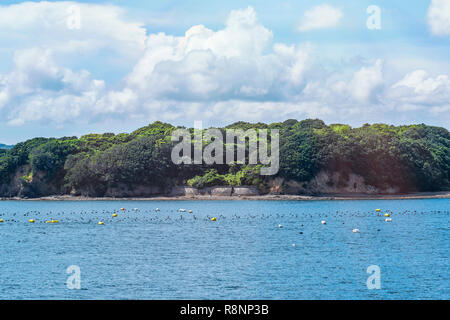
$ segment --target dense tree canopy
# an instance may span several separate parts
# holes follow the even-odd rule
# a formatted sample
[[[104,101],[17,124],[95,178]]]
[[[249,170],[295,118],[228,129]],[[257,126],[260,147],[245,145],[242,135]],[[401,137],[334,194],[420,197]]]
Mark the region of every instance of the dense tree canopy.
[[[171,151],[174,144],[169,137],[176,128],[168,123],[155,122],[128,134],[89,134],[81,137],[47,138],[36,138],[20,143],[9,149],[0,149],[0,196],[40,196],[52,193],[65,194],[69,193],[102,196],[110,188],[125,186],[130,190],[139,186],[156,186],[167,192],[174,185],[190,185],[201,188],[216,185],[252,185],[264,190],[269,180],[275,178],[259,175],[260,165],[237,164],[187,165],[174,165],[171,160]],[[243,129],[278,129],[280,133],[280,170],[276,176],[286,181],[308,182],[322,171],[337,172],[344,176],[354,173],[364,178],[366,184],[382,189],[393,185],[403,192],[450,190],[450,132],[444,128],[423,125],[391,126],[384,124],[365,125],[359,128],[353,128],[344,124],[333,124],[328,126],[321,120],[307,120],[299,121],[291,119],[280,123],[271,124],[238,122],[221,129]],[[20,185],[16,187],[17,178],[20,177]],[[248,141],[246,157],[248,158]]]

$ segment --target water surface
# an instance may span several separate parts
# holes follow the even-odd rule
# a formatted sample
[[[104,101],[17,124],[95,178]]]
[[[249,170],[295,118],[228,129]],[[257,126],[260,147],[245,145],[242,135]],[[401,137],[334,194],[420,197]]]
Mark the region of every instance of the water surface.
[[[6,299],[450,299],[449,250],[450,246],[449,227],[450,199],[428,199],[424,200],[305,201],[0,201],[0,249],[0,299]],[[70,290],[66,287],[67,269],[72,264],[81,268],[81,290]],[[378,265],[381,271],[381,290],[367,290],[366,282],[369,275],[366,271],[369,265]],[[385,222],[384,214],[389,211],[393,222]],[[58,218],[59,224],[49,224],[44,221]],[[185,208],[187,212],[179,213],[178,208]],[[36,219],[35,223],[29,223],[28,219]],[[356,227],[361,233],[352,233]],[[111,217],[115,211],[119,217]]]

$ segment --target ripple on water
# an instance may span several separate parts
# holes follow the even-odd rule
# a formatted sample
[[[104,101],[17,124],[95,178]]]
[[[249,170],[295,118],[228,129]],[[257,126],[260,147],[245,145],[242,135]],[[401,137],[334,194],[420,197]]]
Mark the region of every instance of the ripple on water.
[[[174,201],[78,201],[56,202],[48,201],[30,202],[0,201],[0,215],[4,222],[0,224],[2,256],[0,263],[0,299],[216,299],[448,299],[450,290],[448,268],[450,199],[430,199],[423,200],[308,201],[184,201],[182,206],[187,212],[178,212],[181,203]],[[82,290],[70,290],[66,289],[67,269],[71,264],[81,267]],[[368,265],[380,265],[382,290],[368,290],[366,285]],[[384,212],[389,212],[393,222],[384,222]],[[46,224],[45,220],[59,220],[59,224]],[[375,208],[382,208],[382,213],[376,213]],[[96,225],[98,221],[104,221],[104,226]],[[352,229],[359,229],[361,233],[353,233]],[[119,217],[111,217],[115,211]],[[28,222],[32,217],[34,224]]]

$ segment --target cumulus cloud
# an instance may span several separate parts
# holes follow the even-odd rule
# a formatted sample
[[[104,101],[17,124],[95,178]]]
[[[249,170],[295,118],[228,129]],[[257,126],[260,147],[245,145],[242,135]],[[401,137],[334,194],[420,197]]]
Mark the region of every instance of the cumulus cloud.
[[[343,15],[340,9],[334,7],[327,4],[323,4],[314,7],[306,11],[303,16],[297,31],[304,32],[316,29],[321,29],[333,27],[338,26]]]
[[[368,61],[357,59],[340,67],[337,61],[332,68],[324,68],[317,59],[318,53],[311,43],[288,44],[274,42],[272,32],[260,23],[253,8],[231,11],[223,28],[214,31],[201,24],[191,27],[183,35],[177,36],[161,33],[142,34],[139,24],[125,22],[115,6],[105,6],[106,10],[116,22],[98,26],[97,34],[80,38],[88,47],[91,39],[114,32],[115,28],[123,28],[122,33],[108,35],[109,39],[99,46],[134,46],[139,54],[133,67],[120,83],[112,84],[93,76],[88,70],[66,66],[58,44],[46,45],[31,42],[29,47],[15,50],[11,71],[0,75],[0,122],[18,125],[39,121],[47,123],[52,121],[59,125],[69,121],[99,121],[110,118],[131,119],[154,119],[183,122],[198,120],[214,123],[238,121],[280,121],[289,118],[317,117],[346,121],[346,117],[359,118],[385,110],[407,111],[428,107],[436,114],[444,114],[448,109],[450,87],[448,75],[431,76],[420,70],[397,77],[394,84],[386,82],[384,63],[381,59]],[[28,18],[30,24],[21,21],[17,29],[26,33],[27,28],[35,28],[37,18]],[[45,3],[46,11],[64,13],[57,3]],[[59,39],[74,39],[65,29]],[[51,15],[45,15],[47,22],[60,21]],[[83,16],[82,25],[87,27],[91,21]]]
[[[124,55],[139,55],[145,47],[146,31],[139,22],[127,21],[124,17],[125,13],[123,9],[116,6],[87,4],[68,1],[54,2],[26,2],[4,6],[0,6],[0,37],[3,43],[2,48],[7,43],[15,49],[22,47],[25,40],[28,47],[40,46],[44,42],[46,47],[51,48],[55,51],[68,52],[90,52],[104,48],[118,52]]]
[[[95,104],[105,87],[104,81],[92,79],[89,72],[85,70],[77,72],[58,66],[53,60],[51,50],[47,49],[32,48],[16,52],[14,58],[15,68],[10,74],[0,75],[0,109],[7,107],[9,112],[2,112],[1,120],[5,120],[14,125],[21,125],[29,121],[36,121],[46,119],[61,122],[79,117],[83,113],[89,113],[89,107]],[[6,117],[2,116],[6,113]]]
[[[371,66],[367,67],[363,67],[353,75],[352,79],[350,83],[350,90],[352,95],[356,101],[365,103],[370,102],[377,88],[378,88],[384,83],[383,78],[382,66],[383,62],[379,59]]]
[[[252,7],[245,10],[232,11],[226,23],[226,27],[216,32],[201,25],[195,26],[186,31],[185,35],[181,37],[175,37],[161,33],[148,36],[145,53],[127,79],[129,85],[141,89],[150,90],[158,94],[166,93],[176,96],[178,92],[189,92],[198,98],[204,96],[208,98],[208,92],[233,90],[240,89],[235,82],[237,73],[243,75],[246,71],[259,72],[270,57],[263,55],[263,51],[268,48],[272,40],[272,33],[257,22],[256,15]],[[245,79],[240,79],[240,83],[246,83]],[[226,82],[216,83],[221,80]]]
[[[407,74],[403,79],[402,79],[393,85],[389,95],[390,99],[403,103],[415,105],[424,105],[422,106],[430,105],[439,109],[439,106],[445,106],[450,100],[450,80],[448,76],[443,74],[431,78],[425,70],[417,70]]]
[[[244,10],[231,11],[224,28],[216,32],[201,25],[194,26],[185,32],[184,36],[176,37],[162,33],[149,35],[143,57],[138,62],[133,70],[126,78],[126,87],[137,94],[141,100],[165,100],[191,102],[214,103],[218,101],[239,100],[284,100],[300,92],[305,81],[305,76],[311,68],[314,59],[311,46],[307,44],[299,45],[272,44],[272,32],[258,22],[254,9],[250,7]],[[115,104],[122,104],[119,100]]]
[[[430,6],[428,10],[428,22],[432,33],[439,36],[450,35],[450,1],[446,0],[432,0]]]

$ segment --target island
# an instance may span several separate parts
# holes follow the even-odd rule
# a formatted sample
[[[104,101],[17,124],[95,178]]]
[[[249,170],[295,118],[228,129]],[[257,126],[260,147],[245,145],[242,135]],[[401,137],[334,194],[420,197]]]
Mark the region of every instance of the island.
[[[114,133],[89,134],[79,137],[45,138],[41,137],[18,143],[9,149],[0,149],[0,196],[4,199],[147,199],[305,199],[436,197],[448,197],[450,189],[450,134],[447,129],[423,124],[396,126],[385,124],[366,124],[357,128],[342,124],[326,124],[320,119],[290,120],[268,124],[260,123],[237,122],[218,129],[224,132],[229,129],[279,131],[279,171],[274,175],[260,175],[261,164],[236,163],[220,164],[175,164],[171,159],[171,153],[175,144],[171,135],[178,127],[158,121],[129,133]],[[249,141],[246,141],[246,158],[250,156],[248,152]],[[203,141],[204,148],[212,141]],[[187,128],[194,136],[194,128]]]

